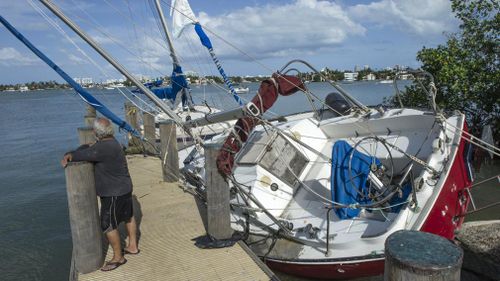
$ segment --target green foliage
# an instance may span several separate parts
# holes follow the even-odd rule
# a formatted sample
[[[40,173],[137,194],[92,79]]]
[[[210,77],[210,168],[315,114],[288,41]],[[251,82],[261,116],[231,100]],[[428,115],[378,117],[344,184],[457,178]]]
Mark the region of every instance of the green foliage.
[[[57,89],[66,88],[69,86],[66,84],[60,84],[55,81],[51,80],[53,81],[42,81],[36,82],[34,81],[23,84],[5,85],[0,85],[0,91],[3,91],[11,89],[15,90],[19,90],[21,86],[27,86],[29,90],[48,89]]]
[[[465,113],[473,133],[479,133],[482,127],[487,124],[492,124],[496,133],[496,140],[500,131],[500,41],[500,25],[499,4],[498,0],[451,0],[453,13],[460,21],[460,31],[449,35],[446,44],[440,45],[435,48],[424,48],[418,52],[417,58],[422,64],[422,69],[433,74],[438,92],[436,100],[439,107],[446,110],[459,110]],[[428,105],[427,98],[416,86],[410,86],[402,98],[404,106],[413,106],[418,107]]]

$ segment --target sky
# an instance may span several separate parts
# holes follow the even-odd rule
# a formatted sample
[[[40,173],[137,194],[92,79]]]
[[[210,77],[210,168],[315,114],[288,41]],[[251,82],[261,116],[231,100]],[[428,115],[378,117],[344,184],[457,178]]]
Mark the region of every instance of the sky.
[[[458,31],[458,23],[452,14],[450,0],[344,0],[332,1],[310,0],[190,0],[191,8],[211,39],[216,53],[228,75],[268,75],[277,70],[292,59],[303,59],[318,69],[327,68],[351,71],[356,66],[368,65],[372,68],[379,69],[398,64],[415,68],[420,67],[415,54],[424,47],[435,47],[446,42],[446,34]],[[133,74],[137,76],[157,77],[170,74],[172,68],[172,62],[155,14],[152,0],[52,0],[57,6]],[[70,30],[46,8],[36,0],[0,0],[0,14],[20,31],[36,46],[72,77],[91,77],[97,82],[122,76]],[[51,80],[62,81],[58,75],[33,54],[4,27],[0,25],[0,84],[9,84]],[[191,71],[204,75],[216,75],[217,71],[207,51],[200,45],[192,28],[188,26],[179,38],[172,39],[184,71]],[[170,0],[161,0],[168,25],[170,25]]]

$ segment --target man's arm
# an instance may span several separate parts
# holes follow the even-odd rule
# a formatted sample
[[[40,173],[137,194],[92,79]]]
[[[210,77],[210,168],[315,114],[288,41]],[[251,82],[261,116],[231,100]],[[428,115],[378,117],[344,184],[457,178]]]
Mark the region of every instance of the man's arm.
[[[66,153],[61,161],[61,165],[66,168],[67,163],[70,162],[88,161],[89,162],[98,162],[102,161],[102,153],[99,153],[99,146],[100,145],[96,144],[91,146],[85,145],[80,146],[77,150]]]

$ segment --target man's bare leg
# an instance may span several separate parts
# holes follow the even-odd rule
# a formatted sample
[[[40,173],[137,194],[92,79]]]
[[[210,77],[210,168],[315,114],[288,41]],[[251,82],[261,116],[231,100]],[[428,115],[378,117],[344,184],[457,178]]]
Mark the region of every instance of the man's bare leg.
[[[111,261],[112,262],[122,262],[123,260],[123,256],[121,250],[120,237],[117,228],[106,233],[106,236],[113,250],[113,257]]]
[[[111,270],[117,267],[116,265],[111,265],[107,263],[119,263],[123,264],[126,261],[122,254],[121,250],[120,239],[119,233],[117,229],[112,230],[106,233],[106,236],[113,250],[113,258],[104,265],[101,269],[102,270],[106,271]]]
[[[134,217],[132,217],[129,222],[126,223],[126,226],[128,234],[128,245],[129,246],[125,247],[125,252],[126,251],[133,254],[138,252],[137,235],[137,226],[136,221]]]

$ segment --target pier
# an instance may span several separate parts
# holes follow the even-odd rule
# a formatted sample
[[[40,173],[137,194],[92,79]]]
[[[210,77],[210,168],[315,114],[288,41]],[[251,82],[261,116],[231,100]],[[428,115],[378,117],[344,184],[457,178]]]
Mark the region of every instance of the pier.
[[[198,204],[194,196],[184,191],[177,182],[169,183],[163,181],[160,159],[153,157],[144,157],[140,155],[133,155],[127,157],[130,172],[134,187],[134,211],[139,227],[139,247],[141,251],[139,255],[125,255],[128,262],[115,270],[108,272],[95,271],[87,274],[74,274],[70,280],[165,280],[278,280],[265,265],[248,251],[243,243],[236,243],[233,247],[216,249],[201,249],[195,246],[193,239],[206,234],[204,219],[206,208],[203,204]],[[112,249],[108,246],[106,261],[112,257]],[[122,235],[127,232],[121,230]]]

